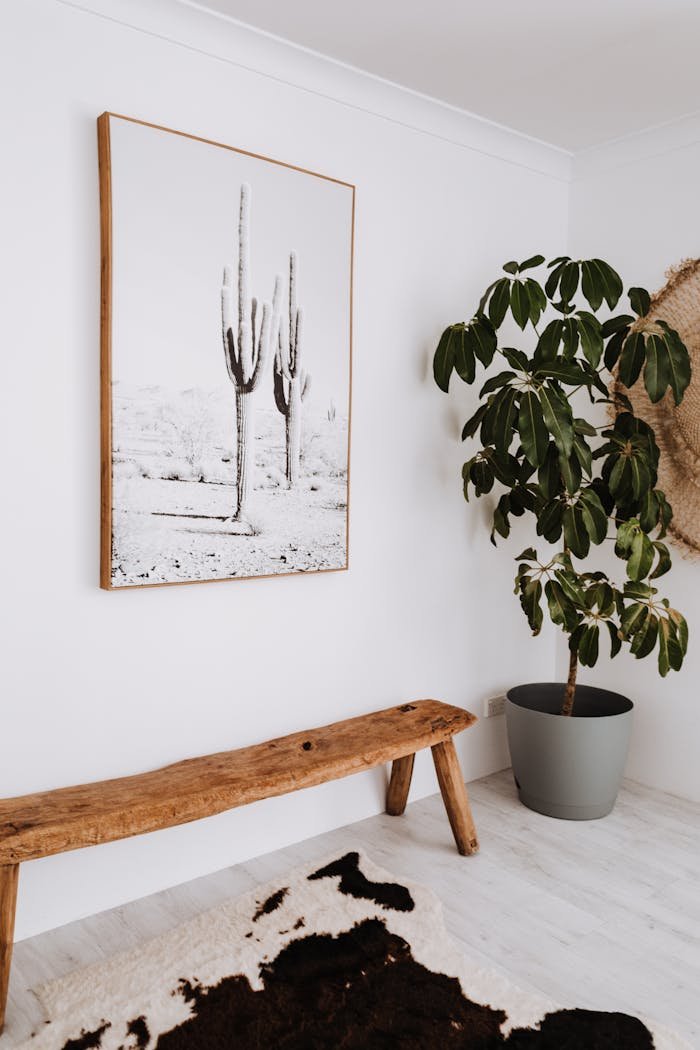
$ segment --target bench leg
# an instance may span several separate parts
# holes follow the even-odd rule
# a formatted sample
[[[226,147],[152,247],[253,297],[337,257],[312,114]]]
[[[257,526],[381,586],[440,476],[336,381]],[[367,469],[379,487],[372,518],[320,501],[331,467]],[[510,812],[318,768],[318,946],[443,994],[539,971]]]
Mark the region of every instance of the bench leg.
[[[19,864],[0,866],[0,1035],[3,1031],[8,991],[13,944],[19,869]]]
[[[432,747],[432,753],[438,780],[443,800],[459,853],[463,855],[473,854],[478,851],[478,841],[464,780],[453,741],[450,739]]]
[[[413,770],[415,755],[413,754],[395,760],[392,764],[392,770],[386,798],[386,812],[390,815],[402,815],[405,811]]]

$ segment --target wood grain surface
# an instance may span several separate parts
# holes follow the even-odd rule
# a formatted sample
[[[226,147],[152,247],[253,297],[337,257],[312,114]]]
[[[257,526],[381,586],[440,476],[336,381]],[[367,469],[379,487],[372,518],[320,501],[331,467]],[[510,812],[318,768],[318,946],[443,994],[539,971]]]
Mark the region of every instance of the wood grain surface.
[[[456,843],[460,854],[469,855],[478,851],[478,841],[469,803],[465,783],[454,744],[450,738],[432,746],[432,753],[441,793]]]
[[[3,1030],[12,956],[19,869],[19,865],[12,865],[0,866],[0,1034]]]
[[[477,721],[471,713],[435,700],[422,700],[248,747],[190,759],[142,774],[0,800],[0,865],[16,863],[82,847],[103,843],[189,822],[255,801],[341,778],[443,742]]]
[[[386,812],[391,815],[396,816],[402,815],[406,808],[414,764],[415,755],[411,754],[394,760],[386,799]]]

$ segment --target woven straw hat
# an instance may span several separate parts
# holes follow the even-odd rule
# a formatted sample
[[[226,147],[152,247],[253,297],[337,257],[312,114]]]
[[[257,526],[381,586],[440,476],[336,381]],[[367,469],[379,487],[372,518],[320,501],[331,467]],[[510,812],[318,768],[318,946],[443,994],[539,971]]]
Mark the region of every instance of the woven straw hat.
[[[685,261],[667,271],[667,284],[652,297],[649,317],[663,319],[678,332],[688,349],[692,368],[691,380],[680,405],[676,408],[670,390],[658,404],[651,404],[642,381],[628,390],[616,379],[616,388],[629,397],[636,414],[653,427],[661,454],[658,486],[666,495],[673,508],[673,518],[668,532],[689,552],[696,556],[700,550],[700,258]]]

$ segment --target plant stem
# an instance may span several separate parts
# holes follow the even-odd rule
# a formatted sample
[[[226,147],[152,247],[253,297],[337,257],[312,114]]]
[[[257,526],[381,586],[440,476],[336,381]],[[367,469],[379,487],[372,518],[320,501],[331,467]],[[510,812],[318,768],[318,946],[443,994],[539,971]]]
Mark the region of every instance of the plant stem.
[[[570,651],[569,671],[563,704],[561,709],[560,714],[566,716],[572,716],[574,700],[578,665],[578,656],[576,651]]]

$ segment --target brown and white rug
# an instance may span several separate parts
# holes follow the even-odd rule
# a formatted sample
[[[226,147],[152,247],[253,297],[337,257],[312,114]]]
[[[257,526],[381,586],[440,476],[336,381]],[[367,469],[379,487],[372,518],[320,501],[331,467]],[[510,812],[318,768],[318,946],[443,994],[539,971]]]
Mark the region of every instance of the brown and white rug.
[[[355,851],[311,866],[209,912],[142,947],[44,986],[38,993],[50,1019],[20,1050],[319,1050],[498,1050],[691,1050],[682,1038],[627,1014],[568,1009],[521,991],[498,975],[484,971],[461,956],[446,935],[439,900],[424,887],[396,879]]]

